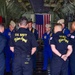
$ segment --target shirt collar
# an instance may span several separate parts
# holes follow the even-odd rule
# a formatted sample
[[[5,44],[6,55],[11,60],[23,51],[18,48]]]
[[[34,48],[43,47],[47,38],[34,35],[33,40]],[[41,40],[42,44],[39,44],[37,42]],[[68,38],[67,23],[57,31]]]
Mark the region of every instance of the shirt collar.
[[[55,35],[59,35],[62,34],[62,31],[58,31],[60,32],[55,33]]]

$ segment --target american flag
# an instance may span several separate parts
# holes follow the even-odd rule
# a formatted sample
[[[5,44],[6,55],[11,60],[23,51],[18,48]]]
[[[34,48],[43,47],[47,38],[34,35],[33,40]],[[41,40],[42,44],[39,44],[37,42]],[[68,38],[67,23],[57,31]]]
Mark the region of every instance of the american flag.
[[[40,38],[42,38],[42,36],[45,32],[45,26],[46,24],[50,24],[51,19],[51,15],[49,14],[36,14],[35,16],[35,20],[36,26],[35,26],[38,31],[39,37]]]

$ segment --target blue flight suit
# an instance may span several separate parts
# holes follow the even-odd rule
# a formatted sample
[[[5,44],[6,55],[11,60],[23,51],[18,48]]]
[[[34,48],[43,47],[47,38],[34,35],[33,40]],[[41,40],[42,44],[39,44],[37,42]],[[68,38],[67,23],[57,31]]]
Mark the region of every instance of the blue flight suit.
[[[70,39],[72,45],[73,51],[70,57],[70,63],[71,71],[72,75],[75,75],[75,30],[72,34],[71,32]]]
[[[32,28],[31,31],[34,35],[36,39],[37,41],[38,39],[38,31],[36,29]],[[33,64],[33,68],[36,69],[36,54],[33,54],[32,56]]]
[[[4,52],[3,52],[6,42],[6,40],[2,33],[0,33],[0,75],[4,75],[5,63]]]
[[[3,34],[6,38],[7,42],[7,43],[4,50],[5,56],[5,62],[6,68],[6,72],[10,72],[11,69],[10,66],[11,57],[13,59],[14,54],[12,53],[10,49],[9,42],[11,35],[12,32],[11,32],[9,28],[5,29],[5,30]]]
[[[62,31],[63,31],[63,32],[67,37],[70,33],[70,30],[68,28],[64,27]]]
[[[61,57],[57,56],[54,52],[53,54],[53,57],[52,58],[50,70],[51,70],[51,75],[68,75],[68,58],[65,62]],[[57,32],[57,33],[53,35],[53,36],[50,40],[50,44],[53,45],[55,45],[55,47],[62,55],[65,54],[66,54],[68,45],[72,45],[71,44],[69,40],[69,38],[66,38],[68,37],[61,32]]]
[[[19,28],[14,34],[13,32],[10,42],[10,47],[14,47],[14,55],[13,68],[13,75],[32,75],[32,69],[33,71],[32,65],[31,52],[32,48],[37,47],[37,42],[35,38],[34,34],[31,33],[31,32],[24,28]]]
[[[52,36],[52,33],[47,34],[46,32],[43,36],[43,39],[42,37],[44,44],[44,48],[43,52],[44,58],[43,66],[43,70],[47,70],[48,64],[48,59],[50,59],[51,61],[52,56],[52,52],[49,41],[51,36]]]

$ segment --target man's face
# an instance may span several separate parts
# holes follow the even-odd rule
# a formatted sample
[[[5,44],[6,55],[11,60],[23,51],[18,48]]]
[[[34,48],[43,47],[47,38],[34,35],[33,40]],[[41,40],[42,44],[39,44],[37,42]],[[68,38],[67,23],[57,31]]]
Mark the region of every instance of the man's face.
[[[28,23],[28,27],[31,28],[32,28],[32,23]]]
[[[11,25],[9,25],[10,32],[11,31],[13,31],[14,27]]]
[[[2,27],[2,34],[4,31],[4,27]]]
[[[75,22],[72,23],[72,28],[71,28],[74,32],[75,30]]]
[[[65,24],[62,24],[62,30],[65,26]]]
[[[51,28],[46,28],[46,32],[47,32],[51,31]]]

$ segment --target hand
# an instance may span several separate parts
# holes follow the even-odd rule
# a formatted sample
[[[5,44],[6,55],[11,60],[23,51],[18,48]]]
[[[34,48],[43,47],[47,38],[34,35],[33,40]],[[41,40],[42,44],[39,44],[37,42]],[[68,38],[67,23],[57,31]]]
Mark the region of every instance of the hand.
[[[14,50],[11,51],[14,53]]]
[[[65,53],[64,56],[63,54],[61,58],[65,61],[66,61],[68,57],[67,57]]]

